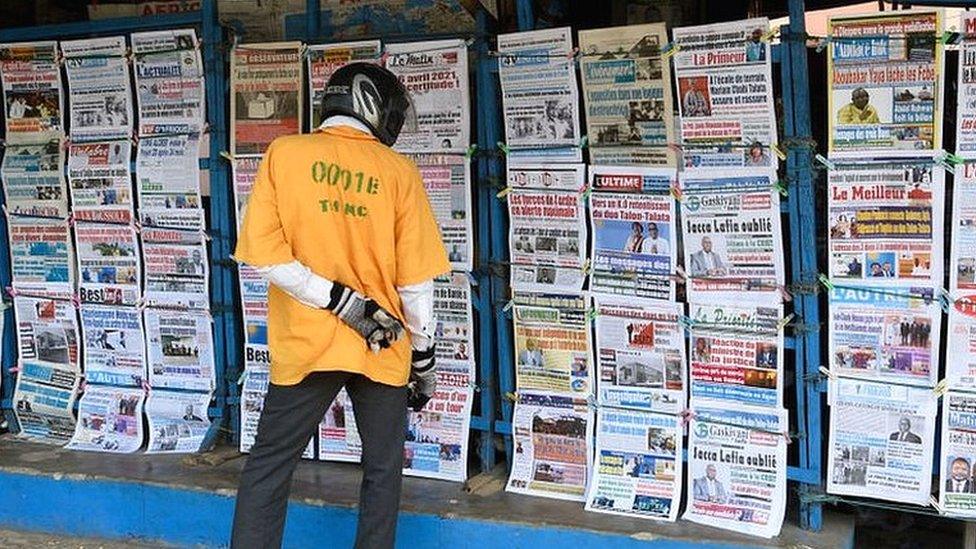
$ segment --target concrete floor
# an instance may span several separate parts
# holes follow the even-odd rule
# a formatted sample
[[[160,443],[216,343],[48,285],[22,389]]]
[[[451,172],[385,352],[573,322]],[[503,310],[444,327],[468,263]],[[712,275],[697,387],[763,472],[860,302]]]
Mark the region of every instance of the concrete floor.
[[[141,542],[67,537],[0,529],[0,547],[7,549],[38,549],[42,548],[59,549],[142,549],[168,547],[162,544],[146,544]]]

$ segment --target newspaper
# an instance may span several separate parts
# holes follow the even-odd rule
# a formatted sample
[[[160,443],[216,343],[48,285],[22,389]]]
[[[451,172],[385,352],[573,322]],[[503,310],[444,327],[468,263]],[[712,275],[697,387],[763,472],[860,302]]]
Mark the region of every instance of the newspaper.
[[[467,45],[462,39],[387,44],[385,50],[385,66],[403,82],[412,100],[416,113],[416,131],[406,126],[399,136],[395,145],[396,150],[403,152],[441,152],[464,153],[470,144],[470,128]]]
[[[692,522],[771,539],[780,533],[785,513],[787,492],[787,441],[782,433],[788,429],[788,414],[786,409],[763,409],[738,405],[733,411],[721,402],[703,403],[697,407],[689,427],[687,505],[683,518]]]
[[[679,418],[675,416],[602,407],[598,411],[595,459],[586,497],[586,510],[635,517],[672,521],[676,521],[681,499],[683,459],[682,447],[683,429]]]
[[[973,476],[973,469],[976,464],[976,394],[950,391],[943,396],[942,415],[939,497],[940,512],[951,516],[972,518],[976,516],[976,480]]]
[[[437,374],[438,386],[433,398],[420,412],[408,411],[407,430],[404,451],[404,475],[462,482],[467,478],[467,460],[471,413],[473,398],[474,367],[472,363],[451,361],[438,364]]]
[[[357,463],[361,461],[362,444],[355,420],[355,416],[352,406],[352,401],[345,389],[342,388],[328,409],[319,425],[318,436],[318,459],[324,461],[331,461]]]
[[[435,321],[434,336],[436,343],[436,359],[439,364],[449,361],[473,364],[475,359],[474,334],[474,320],[472,307],[471,284],[466,274],[458,273],[451,274],[434,279],[434,298],[433,309]]]
[[[80,275],[79,294],[81,302],[117,305],[136,305],[140,298],[141,263],[136,231],[132,226],[88,223],[78,223],[74,224],[77,255],[78,271]]]
[[[74,295],[74,253],[69,225],[66,220],[35,218],[12,215],[7,217],[11,260],[12,288],[17,292],[31,295],[69,299]]]
[[[976,164],[967,163],[956,167],[953,183],[949,281],[949,291],[954,293],[959,291],[970,292],[976,291]],[[941,244],[942,231],[934,234],[934,239]]]
[[[308,98],[310,98],[309,115],[309,129],[313,130],[321,124],[321,110],[327,83],[333,73],[346,64],[355,62],[380,63],[382,47],[378,39],[368,41],[350,42],[320,45],[309,45],[306,53],[307,65]]]
[[[86,380],[90,383],[108,384],[130,386],[141,386],[146,379],[146,354],[144,338],[145,331],[141,312],[136,307],[116,307],[82,304],[80,308]]]
[[[53,41],[7,44],[0,44],[0,74],[4,102],[5,142],[9,144],[30,143],[41,143],[58,139],[64,135],[63,106],[61,75],[58,60],[57,43]]]
[[[580,143],[581,134],[579,122],[577,80],[573,53],[572,30],[567,27],[497,35],[499,77],[501,86],[506,143],[510,149],[538,149],[524,154],[524,158],[541,162],[548,159],[565,162],[580,162],[582,158]]]
[[[472,203],[470,163],[468,159],[459,155],[413,155],[412,157],[420,172],[434,215],[437,220],[446,250],[453,269],[464,271],[473,271],[473,257],[474,253],[472,220],[473,212]]]
[[[236,225],[239,230],[244,218],[247,202],[254,185],[261,157],[238,157],[234,159],[232,166],[233,188],[235,203],[236,220]]]
[[[875,289],[871,288],[835,287],[829,294],[829,343],[830,369],[837,374],[914,385],[935,386],[939,369],[938,356],[942,311],[937,297],[933,296],[931,289],[911,288]]]
[[[211,398],[210,393],[192,393],[154,390],[148,393],[145,408],[148,424],[149,439],[146,453],[193,453],[199,451],[211,424],[208,415],[208,408]]]
[[[234,47],[231,57],[230,79],[231,99],[231,155],[262,155],[269,144],[278,136],[299,133],[302,108],[302,69],[301,65],[302,45],[298,42],[251,44]]]
[[[870,151],[916,155],[935,152],[942,147],[943,49],[937,42],[943,31],[941,12],[912,11],[905,12],[836,17],[829,20],[827,34],[833,38],[829,43],[827,57],[829,141],[828,151],[832,155],[863,157]]]
[[[257,429],[269,383],[269,370],[265,367],[247,368],[244,373],[241,395],[241,405],[239,434],[240,451],[247,454],[254,445]],[[315,459],[314,437],[311,437],[302,454],[303,459]]]
[[[133,127],[133,108],[125,37],[118,36],[67,41],[60,42],[65,61],[69,95],[71,140],[75,142],[103,140],[117,138],[130,138]]]
[[[674,69],[679,101],[681,143],[685,165],[695,167],[721,166],[776,167],[776,158],[770,148],[777,143],[777,129],[771,69],[771,50],[769,41],[764,38],[769,30],[769,21],[765,17],[746,20],[672,29],[675,43]]]
[[[147,308],[144,312],[144,320],[145,324],[149,383],[153,388],[165,388],[210,392],[215,388],[215,364],[212,321],[208,314],[199,312],[178,311]]]
[[[527,291],[549,291],[580,292],[585,278],[584,264],[586,257],[586,233],[582,195],[579,191],[551,191],[520,189],[508,193],[510,259],[512,266],[512,289]]]
[[[241,298],[242,318],[244,325],[245,359],[245,367],[270,367],[271,362],[268,344],[268,328],[267,324],[268,310],[268,282],[259,272],[245,265],[238,265]]]
[[[594,387],[589,324],[586,299],[578,295],[531,294],[516,294],[514,298],[513,319],[516,360],[516,386],[520,392],[524,390],[569,394],[581,396],[589,395]]]
[[[891,286],[911,284],[941,287],[943,278],[943,230],[944,170],[929,159],[894,160],[870,160],[858,159],[856,163],[837,163],[828,173],[828,209],[830,278],[834,281],[863,281],[873,286]],[[971,204],[958,206],[969,210]]]
[[[520,390],[513,414],[512,429],[514,454],[506,491],[573,501],[585,501],[585,490],[589,477],[589,469],[592,462],[593,416],[585,398],[554,395]]]
[[[676,179],[674,170],[647,168],[610,168],[591,166],[590,171],[591,188],[603,190],[635,190],[644,194],[609,192],[594,192],[589,196],[590,228],[593,235],[591,257],[590,290],[596,293],[615,294],[671,300],[675,300],[675,281],[674,276],[678,255],[678,247],[675,206],[669,191]]]
[[[891,383],[837,378],[827,395],[831,407],[827,473],[827,492],[832,494],[867,497],[911,504],[928,505],[930,499],[938,395],[930,389],[908,387]]]
[[[142,250],[144,260],[145,292],[145,303],[150,306],[203,310],[209,308],[209,265],[207,259],[206,247],[203,243],[155,242],[146,241],[145,229]]]
[[[598,374],[598,401],[600,405],[631,408],[641,410],[677,414],[685,408],[686,357],[685,352],[684,329],[678,322],[684,311],[683,304],[619,297],[595,297],[594,301],[595,319],[595,340]]]
[[[77,450],[117,453],[133,453],[140,449],[144,438],[142,413],[145,401],[145,394],[142,388],[109,387],[89,385],[79,402],[78,419],[75,432],[67,448]]]
[[[956,153],[967,158],[976,158],[976,13],[966,11],[960,14],[961,32],[962,41],[959,47],[958,60],[958,74],[956,133]]]
[[[200,145],[199,136],[186,134],[140,139],[136,161],[136,174],[140,221],[143,225],[201,231],[205,225],[201,199],[199,161]]]
[[[0,179],[2,179],[6,209],[9,213],[29,216],[67,218],[68,214],[68,197],[62,169],[64,159],[62,149],[58,141],[51,141],[46,143],[17,145],[7,144],[0,169]]]
[[[717,403],[779,408],[783,406],[784,367],[783,362],[783,336],[779,324],[783,314],[782,306],[750,305],[742,302],[738,305],[690,305],[690,392],[692,403],[704,398]]]
[[[579,41],[581,53],[580,68],[586,110],[587,132],[590,143],[590,159],[593,164],[614,164],[675,165],[675,157],[668,145],[674,142],[673,129],[670,73],[661,55],[661,47],[669,41],[665,23],[647,24],[579,31]]]
[[[131,37],[139,120],[138,132],[140,136],[181,133],[201,133],[205,124],[205,92],[203,66],[194,29],[175,29],[153,32],[133,33]]]
[[[951,359],[946,360],[945,369],[945,378],[950,388],[976,392],[976,292],[969,292],[956,297],[949,310],[948,315],[947,349],[945,355]]]
[[[585,175],[586,164],[569,163],[565,164],[554,163],[540,164],[516,164],[508,163],[507,168],[507,186],[513,189],[540,189],[570,191],[579,191],[585,189],[586,182]]]
[[[781,303],[780,289],[785,283],[785,271],[781,224],[780,195],[774,187],[775,173],[767,170],[703,169],[683,172],[681,179],[683,197],[681,203],[685,270],[689,278],[687,285],[689,302],[705,302],[715,299],[725,302],[737,302],[747,296],[750,301],[767,304]]]
[[[107,142],[71,143],[68,149],[67,172],[70,186],[72,215],[76,221],[84,221],[126,224],[131,223],[134,218],[131,170],[131,144],[128,139]]]

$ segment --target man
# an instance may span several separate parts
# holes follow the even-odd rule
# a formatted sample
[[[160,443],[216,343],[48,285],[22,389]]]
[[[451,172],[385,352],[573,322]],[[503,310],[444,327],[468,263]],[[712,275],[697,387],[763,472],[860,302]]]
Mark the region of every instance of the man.
[[[889,436],[889,440],[894,441],[906,442],[916,444],[921,444],[922,440],[919,436],[911,431],[911,423],[908,417],[902,417],[899,423],[899,430],[893,433]]]
[[[724,274],[725,270],[724,264],[718,254],[713,251],[711,238],[706,236],[701,239],[701,250],[691,254],[691,264],[692,276],[714,276]]]
[[[624,252],[639,252],[641,247],[641,243],[643,239],[643,230],[642,225],[638,222],[631,222],[631,231],[624,245]]]
[[[193,404],[187,404],[185,407],[185,412],[183,418],[186,421],[203,421],[200,417],[195,414]]]
[[[876,262],[872,262],[870,266],[870,277],[883,277],[885,276],[880,263]]]
[[[757,355],[756,362],[758,367],[767,368],[773,368],[776,366],[777,358],[775,350],[775,347],[768,346],[764,346]]]
[[[892,278],[896,276],[895,275],[891,261],[886,261],[883,265],[882,271],[884,277]]]
[[[694,86],[686,91],[682,99],[682,116],[687,117],[694,117],[707,116],[711,115],[709,102],[701,90]]]
[[[950,466],[950,478],[946,479],[944,491],[947,493],[976,493],[972,479],[970,477],[971,467],[968,460],[961,457],[957,457],[952,462]]]
[[[770,156],[766,153],[762,143],[757,141],[752,143],[749,148],[746,157],[746,166],[768,166],[770,163]]]
[[[641,241],[640,248],[640,253],[652,255],[670,255],[670,249],[669,242],[659,237],[658,227],[656,223],[650,222],[647,225],[648,235]]]
[[[727,495],[721,482],[717,478],[717,471],[714,464],[708,464],[706,468],[706,475],[693,480],[693,496],[695,500],[716,503],[725,503],[727,500]]]
[[[757,62],[765,60],[765,45],[762,41],[763,29],[759,28],[753,30],[749,42],[746,43],[746,62]]]
[[[372,64],[354,63],[337,70],[329,80],[322,106],[322,125],[314,134],[279,137],[269,146],[260,165],[235,252],[236,259],[260,270],[269,280],[268,331],[271,356],[270,381],[253,448],[241,474],[231,542],[233,548],[265,548],[281,546],[290,480],[298,459],[336,395],[344,386],[351,399],[362,442],[362,480],[356,548],[393,548],[400,493],[408,405],[418,412],[436,391],[433,330],[433,278],[451,269],[416,165],[391,149],[405,123],[415,121],[406,89],[390,71]],[[412,341],[404,340],[401,319],[405,319]]]
[[[851,102],[843,107],[838,111],[837,118],[838,124],[879,124],[880,122],[877,111],[874,106],[869,105],[869,93],[863,88],[858,88],[852,91]]]
[[[531,367],[543,367],[543,357],[542,352],[538,347],[537,342],[532,338],[528,338],[526,341],[526,347],[519,355],[518,361],[520,365]]]

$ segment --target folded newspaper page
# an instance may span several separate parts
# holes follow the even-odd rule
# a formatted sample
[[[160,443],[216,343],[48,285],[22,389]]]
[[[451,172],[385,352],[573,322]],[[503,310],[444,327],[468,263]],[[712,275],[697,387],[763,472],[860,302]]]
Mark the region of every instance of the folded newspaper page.
[[[0,169],[7,213],[27,216],[68,218],[68,194],[63,175],[64,158],[60,142],[51,141],[46,143],[17,145],[7,144]]]
[[[136,232],[133,226],[127,225],[86,223],[75,223],[75,239],[76,243],[78,271],[80,275],[79,288],[80,300],[85,303],[94,303],[110,305],[136,305],[141,297],[140,281],[142,277],[142,269]]]
[[[956,154],[968,158],[976,158],[976,12],[965,11],[961,15],[961,27],[962,41],[959,47],[958,62],[958,81],[956,110],[957,114],[955,129],[956,135]]]
[[[141,388],[126,388],[89,385],[79,402],[77,426],[67,449],[115,453],[133,453],[140,449],[144,441],[143,420],[143,411],[145,400],[145,391]]]
[[[148,308],[144,311],[149,383],[155,389],[182,389],[209,393],[215,388],[215,360],[211,318],[208,313],[176,310],[165,310]]]
[[[69,93],[71,140],[75,142],[115,139],[127,139],[132,135],[134,119],[128,60],[126,56],[126,41],[124,36],[92,38],[59,42],[64,57]]]
[[[142,136],[181,133],[202,133],[205,123],[205,92],[203,66],[195,31],[191,28],[160,31],[133,33],[131,38],[139,121],[138,133]]]
[[[249,453],[255,441],[258,425],[268,388],[269,378],[268,368],[259,366],[245,369],[242,387],[240,405],[240,427],[239,450],[243,453]],[[314,435],[309,441],[302,454],[302,459],[315,459]]]
[[[509,230],[512,288],[521,291],[541,291],[581,292],[585,277],[584,265],[586,257],[586,231],[584,213],[585,205],[580,191],[557,191],[521,189],[509,192],[507,199],[510,223]]]
[[[320,45],[309,45],[306,53],[307,61],[307,71],[308,95],[310,103],[309,112],[309,130],[312,131],[320,125],[322,121],[320,111],[324,97],[327,83],[333,73],[344,65],[355,62],[363,62],[379,64],[381,59],[382,48],[379,40],[348,42]]]
[[[302,110],[302,45],[298,42],[250,44],[236,46],[231,55],[230,80],[231,102],[231,155],[261,155],[276,137],[299,133],[301,128],[300,118]]]
[[[940,512],[950,516],[971,518],[976,517],[976,480],[973,475],[976,464],[976,394],[950,391],[943,396],[939,488],[939,498]]]
[[[59,140],[64,134],[63,105],[63,94],[56,41],[7,44],[0,44],[0,74],[4,102],[5,142],[9,144],[30,143],[42,143],[52,140]]]
[[[96,383],[139,387],[146,379],[146,355],[142,314],[137,307],[113,307],[98,305],[82,304],[80,311],[83,342],[83,352],[85,359],[85,378],[90,383]]]
[[[140,139],[136,160],[136,175],[140,222],[145,226],[201,231],[205,226],[201,195],[199,162],[200,142],[198,135],[187,134],[145,138]]]
[[[584,398],[594,389],[587,301],[580,295],[530,294],[515,294],[513,313],[516,383],[519,392],[524,390],[570,394]]]
[[[148,421],[149,440],[146,453],[192,453],[200,451],[203,442],[211,423],[208,417],[208,408],[211,398],[210,393],[195,393],[158,390],[154,388],[149,394],[144,407]]]
[[[206,246],[203,242],[195,243],[184,243],[179,240],[180,234],[169,235],[174,239],[168,242],[150,241],[148,237],[163,238],[167,236],[158,233],[168,233],[173,231],[149,231],[142,229],[143,242],[142,249],[144,265],[145,291],[145,303],[149,306],[201,310],[209,309],[209,265],[207,259]],[[190,234],[199,237],[199,232]]]
[[[318,436],[318,459],[324,461],[331,461],[357,463],[361,461],[362,444],[355,420],[355,416],[352,406],[352,401],[344,387],[339,392],[327,411],[319,425]]]
[[[11,260],[12,288],[17,292],[36,296],[69,299],[74,295],[75,255],[68,220],[36,218],[12,215],[7,217],[8,232]]]
[[[411,156],[419,169],[431,207],[440,229],[441,236],[453,269],[461,271],[471,271],[473,267],[474,244],[473,235],[473,218],[470,163],[466,157],[459,155],[443,155],[426,154]]]
[[[71,143],[68,149],[67,171],[70,187],[72,216],[77,221],[128,224],[134,220],[134,202],[130,169],[132,157],[131,142],[127,140],[101,142]]]

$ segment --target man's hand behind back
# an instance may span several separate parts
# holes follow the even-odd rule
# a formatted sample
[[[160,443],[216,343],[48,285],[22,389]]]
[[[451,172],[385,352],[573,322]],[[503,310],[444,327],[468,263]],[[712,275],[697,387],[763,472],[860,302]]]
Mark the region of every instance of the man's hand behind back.
[[[330,305],[326,308],[335,314],[344,322],[358,332],[363,338],[368,346],[374,353],[389,347],[405,335],[404,327],[401,322],[372,299],[338,282],[333,282]]]

